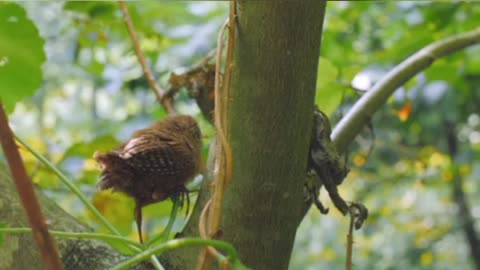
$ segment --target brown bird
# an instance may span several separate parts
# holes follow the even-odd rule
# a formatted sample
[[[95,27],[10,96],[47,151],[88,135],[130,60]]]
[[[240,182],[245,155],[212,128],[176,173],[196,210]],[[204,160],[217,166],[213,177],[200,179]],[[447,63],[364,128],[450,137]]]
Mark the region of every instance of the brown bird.
[[[187,200],[187,209],[189,201],[188,194],[185,184],[201,171],[201,151],[202,147],[200,130],[195,120],[189,116],[179,115],[181,116],[170,116],[145,129],[136,131],[130,140],[113,151],[105,153],[95,153],[94,158],[100,163],[103,170],[97,187],[102,190],[111,188],[115,191],[120,191],[134,198],[135,202],[135,208],[134,213],[140,240],[143,244],[142,229],[142,207],[154,203],[162,201],[173,196],[180,196],[181,201]]]

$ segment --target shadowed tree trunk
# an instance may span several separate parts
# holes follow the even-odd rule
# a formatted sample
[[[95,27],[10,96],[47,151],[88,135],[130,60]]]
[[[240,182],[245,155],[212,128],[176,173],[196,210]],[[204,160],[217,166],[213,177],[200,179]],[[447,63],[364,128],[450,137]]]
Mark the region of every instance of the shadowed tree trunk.
[[[238,2],[237,35],[235,41],[235,51],[230,100],[230,141],[233,152],[233,178],[226,190],[222,212],[221,239],[230,242],[238,249],[240,257],[245,264],[253,269],[287,269],[297,228],[308,208],[304,202],[303,193],[303,185],[306,174],[307,156],[312,125],[316,78],[325,5],[324,1],[311,0],[305,1],[250,1],[244,0]],[[169,253],[172,269],[194,269],[197,261],[198,249],[188,248]],[[208,180],[204,184],[199,197],[199,202],[184,232],[186,236],[198,235],[198,216],[209,195]]]

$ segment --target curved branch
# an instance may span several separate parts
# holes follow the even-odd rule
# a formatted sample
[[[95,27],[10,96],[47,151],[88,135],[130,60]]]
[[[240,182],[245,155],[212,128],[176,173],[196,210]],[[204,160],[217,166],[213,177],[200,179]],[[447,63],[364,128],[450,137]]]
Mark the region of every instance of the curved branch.
[[[439,58],[461,50],[469,46],[480,43],[480,27],[472,31],[456,35],[434,43],[422,49],[405,60],[389,72],[355,103],[351,110],[347,113],[335,127],[332,133],[331,137],[339,152],[344,152],[369,118],[384,104],[388,98],[395,90],[421,71],[430,66],[435,60]]]

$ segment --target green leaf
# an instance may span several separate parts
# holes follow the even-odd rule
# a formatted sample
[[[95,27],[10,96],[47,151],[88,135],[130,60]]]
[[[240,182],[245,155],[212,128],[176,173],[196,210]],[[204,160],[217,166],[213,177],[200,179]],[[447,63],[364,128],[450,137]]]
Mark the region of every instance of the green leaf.
[[[317,89],[316,93],[315,102],[324,113],[328,115],[332,115],[331,114],[339,104],[342,96],[343,90],[343,86],[336,82],[338,77],[339,72],[337,67],[331,62],[327,58],[320,57],[319,63],[319,67],[317,79]]]
[[[345,91],[345,86],[338,83],[333,82],[325,85],[321,88],[317,89],[317,93],[315,99],[315,104],[319,106],[319,107],[326,115],[331,116],[331,115],[339,105],[342,99],[342,97]]]
[[[99,137],[90,142],[83,142],[74,144],[69,148],[65,151],[64,158],[72,156],[77,156],[85,158],[91,158],[96,150],[101,152],[108,151],[114,148],[120,144],[120,143],[117,139],[110,135],[105,136]]]
[[[460,68],[458,64],[458,62],[448,61],[445,59],[439,59],[439,60],[435,62],[432,66],[427,69],[426,69],[425,73],[428,79],[433,81],[434,80],[450,80],[454,79],[458,77],[458,73]]]
[[[40,36],[35,24],[28,18],[24,9],[19,5],[15,3],[0,3],[0,97],[5,106],[8,111],[13,111],[16,102],[24,98],[34,94],[36,89],[40,87],[42,79],[42,71],[41,66],[46,58],[43,48],[44,44],[44,40]]]
[[[115,4],[111,2],[93,1],[69,1],[64,5],[64,9],[70,11],[80,12],[88,14],[88,16],[92,18],[96,18],[100,17],[109,19],[114,17],[113,14],[117,8]]]
[[[323,87],[327,84],[336,81],[338,74],[338,69],[332,62],[327,59],[323,57],[320,57],[319,62],[318,74],[317,79],[317,88],[319,88]]]

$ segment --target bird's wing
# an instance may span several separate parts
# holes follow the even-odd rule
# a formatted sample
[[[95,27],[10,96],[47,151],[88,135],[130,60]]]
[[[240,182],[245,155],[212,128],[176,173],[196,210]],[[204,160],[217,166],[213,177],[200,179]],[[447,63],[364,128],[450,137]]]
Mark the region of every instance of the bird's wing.
[[[190,171],[194,165],[194,160],[186,147],[182,147],[180,143],[176,143],[169,140],[162,140],[157,137],[155,138],[145,135],[134,138],[125,145],[119,156],[127,162],[131,166],[142,173],[169,176],[177,176],[186,171]]]

